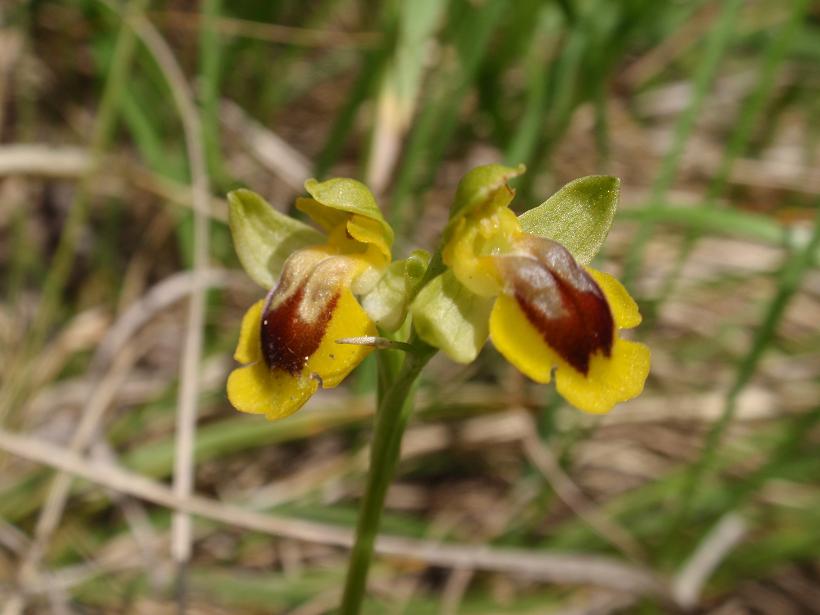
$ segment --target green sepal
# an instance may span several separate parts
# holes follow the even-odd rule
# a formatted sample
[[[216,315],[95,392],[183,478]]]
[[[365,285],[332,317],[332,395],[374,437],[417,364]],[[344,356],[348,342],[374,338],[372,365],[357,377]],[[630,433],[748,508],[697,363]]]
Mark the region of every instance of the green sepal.
[[[449,270],[428,282],[415,298],[410,308],[416,333],[427,343],[440,349],[454,361],[465,364],[473,361],[489,336],[489,318],[495,298],[476,295],[458,281],[452,272]]]
[[[329,231],[345,221],[352,213],[377,221],[381,227],[388,245],[392,245],[394,238],[393,230],[384,218],[371,191],[362,183],[356,180],[347,178],[334,178],[323,182],[312,179],[305,180],[305,188],[312,198],[302,197],[298,198],[296,202],[297,208],[305,212],[321,226]]]
[[[587,176],[574,180],[567,184],[542,204],[522,214],[519,218],[523,231],[559,242],[566,247],[580,264],[589,264],[602,246],[612,224],[618,202],[620,179],[610,176]]]
[[[511,179],[524,173],[526,169],[525,165],[520,164],[516,167],[510,167],[494,164],[475,167],[465,175],[459,183],[450,213],[450,222],[468,213],[474,209],[499,198],[499,206],[506,206],[512,200],[514,193],[506,183]]]
[[[389,332],[396,331],[406,319],[408,307],[408,298],[413,295],[424,274],[431,255],[423,250],[416,250],[406,259],[392,262],[384,272],[374,288],[361,299],[362,306],[374,322],[383,330]]]
[[[267,289],[273,288],[279,278],[284,261],[295,251],[311,245],[322,244],[324,240],[322,234],[303,223],[277,211],[259,195],[247,189],[239,189],[228,193],[229,213],[229,224],[235,250],[242,266],[249,276],[257,283]]]

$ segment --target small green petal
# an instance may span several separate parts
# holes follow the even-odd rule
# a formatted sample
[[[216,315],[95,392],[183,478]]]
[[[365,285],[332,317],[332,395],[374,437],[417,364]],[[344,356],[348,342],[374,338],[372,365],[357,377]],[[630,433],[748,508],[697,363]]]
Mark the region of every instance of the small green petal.
[[[305,188],[312,198],[303,198],[297,199],[297,208],[305,212],[328,231],[345,221],[352,214],[357,214],[376,221],[380,224],[388,246],[392,245],[394,237],[393,231],[384,218],[370,190],[361,182],[347,178],[335,178],[320,182],[315,179],[308,179],[305,183]]]
[[[406,315],[406,302],[405,261],[394,261],[386,269],[376,285],[371,291],[362,297],[361,302],[363,308],[380,329],[388,331],[394,331],[401,325]]]
[[[620,182],[619,178],[608,176],[587,176],[575,180],[567,184],[542,204],[522,214],[519,218],[523,231],[535,235],[556,241],[566,247],[577,261],[582,264],[589,264],[600,249],[609,231],[617,208]]]
[[[239,189],[228,193],[229,211],[229,222],[235,250],[244,269],[253,280],[266,289],[273,288],[280,275],[282,266],[286,258],[295,251],[311,245],[321,244],[324,240],[320,233],[303,223],[278,212],[259,195],[247,189]]]
[[[495,298],[485,298],[471,292],[457,280],[452,272],[448,270],[425,285],[413,302],[410,309],[416,331],[425,342],[439,348],[453,360],[460,363],[469,363],[473,361],[489,336],[489,318]]]
[[[423,250],[415,250],[407,259],[393,262],[388,267],[374,288],[361,299],[362,306],[374,322],[382,329],[388,332],[393,332],[401,326],[406,317],[408,299],[415,290],[416,285],[421,281],[430,258],[430,254]]]
[[[409,293],[413,295],[417,289],[419,284],[422,280],[426,272],[431,260],[431,254],[423,249],[417,249],[412,251],[405,262],[405,279]]]
[[[468,172],[459,183],[450,214],[451,222],[474,209],[497,198],[506,200],[504,206],[512,200],[513,192],[507,185],[508,180],[523,174],[527,168],[521,163],[516,167],[508,167],[496,164],[491,164],[477,167]]]

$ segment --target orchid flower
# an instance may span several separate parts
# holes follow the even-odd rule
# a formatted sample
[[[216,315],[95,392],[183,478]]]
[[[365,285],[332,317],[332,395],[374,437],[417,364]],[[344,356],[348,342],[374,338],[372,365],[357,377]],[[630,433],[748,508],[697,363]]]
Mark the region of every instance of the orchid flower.
[[[425,286],[411,305],[414,326],[422,339],[461,363],[472,362],[488,337],[502,355],[527,376],[540,383],[549,383],[554,374],[557,391],[571,404],[590,413],[607,413],[614,405],[640,395],[649,371],[649,350],[645,345],[622,338],[619,330],[636,327],[642,320],[637,306],[622,284],[611,276],[588,266],[607,234],[617,201],[618,179],[603,176],[583,178],[569,184],[547,202],[518,217],[508,208],[515,194],[506,182],[524,169],[491,165],[471,170],[460,183],[443,242],[442,259],[448,269]]]
[[[240,411],[265,415],[271,420],[286,417],[302,407],[319,387],[336,387],[373,349],[365,345],[339,344],[340,339],[377,335],[376,321],[403,321],[401,292],[391,302],[390,283],[395,277],[383,277],[390,263],[393,232],[381,214],[370,191],[356,180],[339,178],[322,182],[308,180],[305,187],[310,196],[297,199],[296,206],[325,231],[325,235],[294,219],[278,213],[253,192],[238,189],[229,195],[231,229],[240,260],[248,273],[269,292],[245,313],[234,357],[242,366],[231,372],[226,387],[231,404]],[[356,296],[368,295],[373,318],[365,311]]]

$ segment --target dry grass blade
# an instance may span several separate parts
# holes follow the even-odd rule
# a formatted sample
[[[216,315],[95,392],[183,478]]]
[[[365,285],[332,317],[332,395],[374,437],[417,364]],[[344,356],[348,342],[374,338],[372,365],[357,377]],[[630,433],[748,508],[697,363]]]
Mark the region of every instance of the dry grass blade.
[[[297,150],[280,137],[248,116],[240,106],[230,101],[223,101],[221,108],[221,119],[227,127],[238,135],[258,161],[281,179],[294,191],[301,191],[305,180],[309,178],[311,173],[311,166],[309,161]]]
[[[116,491],[109,490],[110,499],[118,504],[128,525],[131,532],[134,536],[134,541],[138,548],[141,561],[151,586],[155,591],[162,587],[162,571],[160,555],[156,546],[160,544],[159,538],[142,503],[123,495]],[[99,442],[92,450],[93,457],[104,463],[112,464],[116,463],[116,455],[105,442]]]
[[[67,146],[56,147],[52,145],[40,144],[11,144],[0,146],[0,176],[25,175],[33,175],[62,178],[78,178],[83,176],[91,170],[92,160],[86,148]]]
[[[687,610],[693,608],[698,604],[700,595],[705,583],[720,563],[743,538],[747,532],[747,524],[735,513],[729,513],[723,517],[703,540],[675,578],[672,587],[673,595],[677,603]]]
[[[202,278],[208,264],[208,218],[204,212],[208,210],[210,199],[200,116],[184,74],[170,48],[160,34],[143,16],[134,20],[134,30],[157,62],[167,81],[182,121],[187,154],[190,164],[194,205],[193,271],[196,278]],[[187,325],[180,369],[180,383],[175,451],[174,492],[181,499],[192,493],[194,479],[193,448],[197,417],[197,401],[199,389],[199,375],[205,314],[205,293],[203,287],[198,286],[190,297]],[[180,513],[175,516],[171,553],[178,564],[183,565],[191,558],[191,522],[188,514]]]
[[[525,453],[532,463],[551,485],[555,492],[570,509],[605,539],[631,559],[639,562],[646,561],[646,556],[641,547],[629,533],[612,520],[594,509],[593,505],[564,471],[550,450],[541,441],[531,420],[530,427],[522,442]]]
[[[129,341],[137,331],[159,312],[195,292],[225,286],[231,278],[231,271],[219,269],[207,269],[199,272],[184,271],[173,274],[155,285],[138,300],[131,304],[127,310],[121,314],[98,347],[91,363],[92,368],[98,368],[108,363]]]
[[[28,537],[19,529],[0,518],[0,545],[12,552],[22,554],[29,545]]]
[[[463,598],[475,573],[473,569],[457,568],[451,571],[444,589],[442,593],[441,610],[441,615],[457,615]]]
[[[581,604],[576,605],[554,611],[553,615],[608,615],[611,613],[627,613],[626,609],[630,608],[635,604],[636,600],[632,595],[602,590],[601,591],[593,593],[586,597]]]
[[[120,354],[112,365],[110,370],[94,390],[87,405],[84,410],[78,426],[72,437],[70,449],[78,454],[90,445],[103,415],[113,399],[117,390],[128,374],[135,359],[133,349]],[[35,536],[23,560],[20,573],[23,584],[35,574],[50,539],[60,522],[70,492],[72,477],[61,472],[55,478],[39,516],[35,531]]]
[[[271,42],[309,47],[352,47],[367,48],[375,46],[383,38],[380,32],[348,32],[319,30],[224,17],[219,17],[214,24],[215,29],[222,34],[255,38]],[[174,28],[188,30],[201,28],[200,17],[197,13],[168,10],[151,14]]]
[[[768,160],[740,159],[736,161],[730,177],[731,181],[740,184],[762,188],[792,190],[809,194],[820,194],[820,172],[813,168],[796,165],[786,160]]]
[[[502,572],[554,583],[592,585],[640,595],[666,596],[666,592],[650,571],[609,557],[569,553],[551,553],[489,547],[485,545],[461,545],[383,535],[377,541],[376,552],[403,560],[418,561],[437,566]],[[350,530],[325,524],[258,513],[196,495],[180,499],[174,491],[155,481],[110,465],[89,462],[74,453],[31,438],[0,430],[0,449],[25,459],[49,465],[111,489],[178,511],[196,515],[236,527],[267,534],[344,547],[351,546],[353,536]]]

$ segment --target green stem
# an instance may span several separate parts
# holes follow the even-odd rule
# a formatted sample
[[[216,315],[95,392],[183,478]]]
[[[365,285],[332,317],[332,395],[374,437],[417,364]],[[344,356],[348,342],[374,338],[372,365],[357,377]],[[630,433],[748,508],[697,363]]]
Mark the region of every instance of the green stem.
[[[434,354],[436,350],[416,340],[412,345],[418,350],[407,353],[400,371],[391,385],[384,387],[384,394],[380,396],[371,449],[370,468],[365,492],[359,514],[355,542],[351,553],[340,613],[344,615],[355,615],[359,613],[365,593],[367,576],[379,527],[387,490],[393,477],[399,456],[402,437],[413,408],[411,391],[422,369]]]

